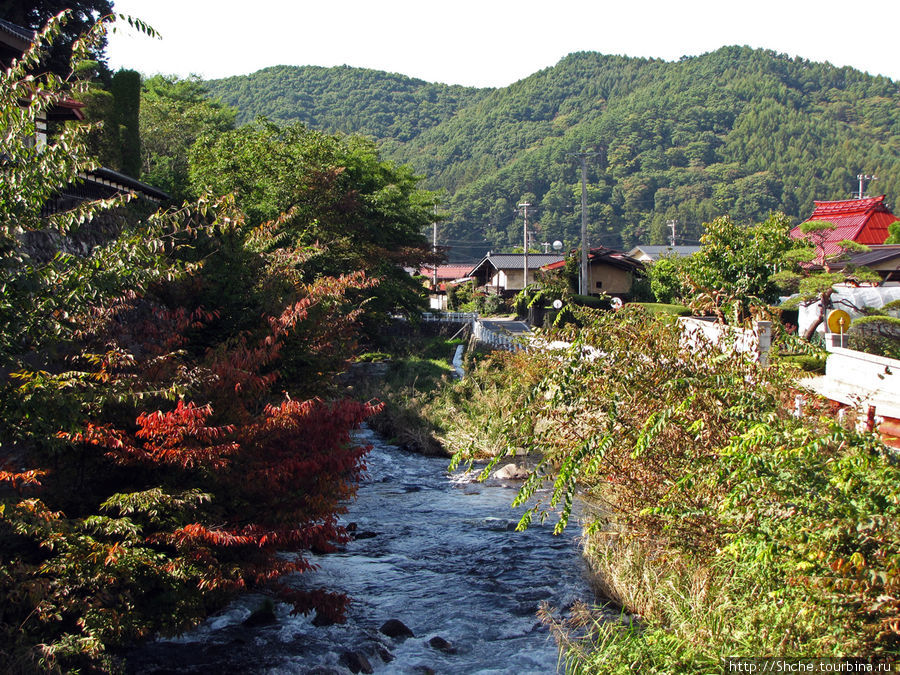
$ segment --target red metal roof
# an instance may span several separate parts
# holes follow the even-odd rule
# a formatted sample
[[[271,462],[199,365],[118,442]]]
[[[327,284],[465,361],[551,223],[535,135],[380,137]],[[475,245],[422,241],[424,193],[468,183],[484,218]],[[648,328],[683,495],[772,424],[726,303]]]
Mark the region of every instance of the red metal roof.
[[[883,244],[888,236],[888,226],[899,220],[884,204],[885,194],[878,197],[837,201],[816,201],[813,214],[804,222],[815,221],[825,221],[836,225],[828,235],[823,246],[825,255],[829,256],[841,253],[840,240],[851,240],[863,244]],[[798,226],[792,229],[790,235],[795,239],[806,237]]]

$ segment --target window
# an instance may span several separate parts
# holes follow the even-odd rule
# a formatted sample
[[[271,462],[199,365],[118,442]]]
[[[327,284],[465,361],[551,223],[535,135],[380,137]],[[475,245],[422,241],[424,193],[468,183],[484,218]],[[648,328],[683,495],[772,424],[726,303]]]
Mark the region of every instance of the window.
[[[600,289],[601,287],[602,289],[602,281],[596,281],[596,288]]]

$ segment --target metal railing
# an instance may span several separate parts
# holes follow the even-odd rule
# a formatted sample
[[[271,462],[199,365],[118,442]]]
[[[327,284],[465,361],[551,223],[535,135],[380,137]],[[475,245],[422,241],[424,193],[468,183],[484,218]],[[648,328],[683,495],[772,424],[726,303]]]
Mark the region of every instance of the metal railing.
[[[422,314],[422,320],[426,322],[439,322],[466,323],[478,320],[478,314],[473,312],[443,312],[437,313],[427,312]]]
[[[474,336],[478,341],[495,348],[504,349],[511,351],[515,351],[525,349],[521,336],[515,336],[509,333],[491,330],[487,328],[479,321],[475,321],[473,331]]]

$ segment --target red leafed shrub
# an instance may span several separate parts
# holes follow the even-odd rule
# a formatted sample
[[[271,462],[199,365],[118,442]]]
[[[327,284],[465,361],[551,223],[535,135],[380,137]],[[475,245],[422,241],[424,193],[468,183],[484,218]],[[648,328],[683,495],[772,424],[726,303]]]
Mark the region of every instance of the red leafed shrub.
[[[360,273],[295,285],[278,310],[237,331],[222,330],[219,309],[171,304],[180,292],[126,293],[79,318],[79,352],[67,358],[78,370],[19,374],[22,411],[26,413],[45,403],[59,407],[59,416],[28,428],[35,442],[46,425],[57,425],[50,443],[37,444],[31,458],[47,469],[0,472],[0,482],[19,492],[0,517],[0,542],[18,560],[17,567],[0,566],[0,588],[11,600],[0,613],[0,633],[23,643],[7,653],[27,653],[29,644],[41,643],[40,658],[57,667],[80,667],[102,661],[104,649],[159,632],[174,633],[191,626],[236,590],[253,589],[290,601],[299,612],[314,611],[338,621],[347,599],[323,589],[299,591],[284,584],[284,576],[309,570],[308,551],[328,551],[348,539],[338,520],[343,501],[352,497],[364,466],[365,449],[353,444],[350,433],[378,408],[374,405],[322,397],[294,400],[286,391],[328,390],[330,375],[347,363],[359,311],[345,301],[345,292],[369,289],[374,283]],[[287,343],[292,357],[292,379],[281,377]],[[202,288],[202,279],[171,282]]]

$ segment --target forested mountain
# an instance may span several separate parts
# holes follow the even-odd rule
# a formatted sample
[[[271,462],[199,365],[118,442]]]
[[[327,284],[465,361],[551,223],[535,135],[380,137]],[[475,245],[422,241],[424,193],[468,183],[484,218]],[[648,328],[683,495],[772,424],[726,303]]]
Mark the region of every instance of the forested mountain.
[[[522,243],[522,219],[514,208],[524,200],[536,206],[528,211],[536,243],[558,239],[574,245],[580,228],[580,167],[570,153],[585,150],[598,153],[588,163],[589,227],[593,244],[627,246],[638,242],[662,243],[668,235],[667,222],[674,219],[680,243],[696,242],[703,222],[725,213],[741,221],[760,220],[777,208],[798,219],[811,213],[813,200],[847,198],[855,189],[858,172],[878,175],[869,192],[886,194],[893,205],[900,196],[900,85],[887,78],[747,47],[724,47],[712,53],[671,62],[579,52],[508,87],[488,91],[436,85],[376,71],[347,68],[269,68],[255,74],[208,83],[213,94],[238,107],[243,120],[262,114],[276,120],[298,119],[316,128],[369,135],[378,141],[385,156],[409,164],[426,177],[426,187],[448,191],[440,240],[452,246],[452,258],[477,257],[489,249],[507,249]]]
[[[490,90],[435,84],[397,74],[346,66],[331,68],[312,66],[274,66],[259,71],[249,76],[236,76],[206,83],[213,94],[239,110],[238,123],[247,123],[260,116],[283,122],[299,121],[311,127],[325,131],[364,134],[376,139],[393,139],[407,141],[450,118],[459,110],[483,98]]]

